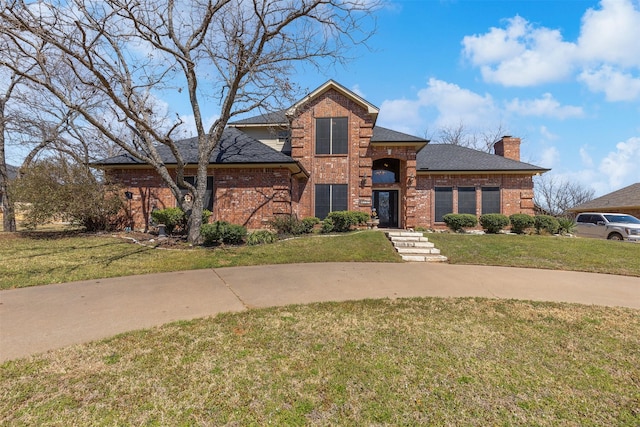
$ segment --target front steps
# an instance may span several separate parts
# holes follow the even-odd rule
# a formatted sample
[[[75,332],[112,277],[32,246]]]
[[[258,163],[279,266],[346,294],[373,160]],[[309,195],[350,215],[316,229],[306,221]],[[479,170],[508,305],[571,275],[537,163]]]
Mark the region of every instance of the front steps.
[[[385,233],[392,243],[404,261],[425,262],[441,262],[448,261],[446,257],[440,254],[440,250],[434,247],[433,243],[429,242],[427,238],[420,232],[399,230],[395,231],[386,231]]]

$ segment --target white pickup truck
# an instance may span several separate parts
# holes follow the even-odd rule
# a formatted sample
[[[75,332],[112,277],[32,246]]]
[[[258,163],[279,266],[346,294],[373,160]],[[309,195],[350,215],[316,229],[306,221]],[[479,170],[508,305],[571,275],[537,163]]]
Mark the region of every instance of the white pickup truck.
[[[589,212],[579,214],[576,218],[576,235],[583,237],[603,238],[613,240],[626,240],[640,242],[640,220],[631,215],[616,213],[594,213]]]

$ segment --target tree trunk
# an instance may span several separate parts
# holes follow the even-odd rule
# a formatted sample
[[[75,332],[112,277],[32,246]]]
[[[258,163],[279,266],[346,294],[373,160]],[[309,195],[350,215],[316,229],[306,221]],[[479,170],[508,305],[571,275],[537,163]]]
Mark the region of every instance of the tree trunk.
[[[5,104],[4,101],[0,103],[0,196],[2,199],[3,221],[3,231],[8,232],[15,232],[16,230],[15,210],[13,201],[8,191],[9,184],[5,153],[5,125],[4,108]]]

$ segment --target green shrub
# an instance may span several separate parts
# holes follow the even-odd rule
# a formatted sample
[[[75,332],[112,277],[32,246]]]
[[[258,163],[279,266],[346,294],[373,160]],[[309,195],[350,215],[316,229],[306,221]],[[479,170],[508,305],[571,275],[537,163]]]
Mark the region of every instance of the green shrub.
[[[206,209],[204,209],[202,215],[202,224],[207,224],[210,217],[211,217],[212,213],[212,212]]]
[[[225,221],[217,221],[211,224],[204,224],[201,228],[201,235],[203,238],[203,243],[206,245],[211,245],[222,242],[228,244],[240,244],[247,235],[247,229],[243,226],[229,223]]]
[[[490,214],[485,214],[480,216],[480,223],[485,232],[494,234],[497,233],[509,225],[509,219],[506,215],[494,213]]]
[[[555,217],[547,215],[539,215],[535,217],[535,225],[536,231],[539,235],[542,232],[546,232],[550,234],[556,234],[561,226],[558,221]]]
[[[370,220],[370,216],[366,213],[357,211],[335,211],[328,214],[327,219],[330,219],[333,223],[333,231],[338,232],[347,232],[351,230],[352,226],[366,224]]]
[[[459,214],[451,213],[443,216],[443,220],[448,227],[453,231],[457,232],[462,230],[465,228],[471,228],[476,226],[478,222],[477,216],[470,214]]]
[[[247,245],[254,246],[252,245],[269,244],[274,243],[279,240],[277,234],[268,230],[258,230],[249,234],[247,238]]]
[[[573,219],[569,218],[565,218],[563,217],[557,219],[559,224],[559,228],[558,232],[561,233],[573,233],[575,230],[576,225]]]
[[[322,234],[331,233],[334,229],[334,223],[332,219],[330,218],[325,218],[322,222],[321,230],[320,230]]]
[[[185,219],[185,215],[183,211],[178,206],[173,208],[168,208],[155,210],[151,212],[151,216],[153,220],[157,224],[165,224],[165,229],[168,234],[172,234],[176,227],[183,225]]]
[[[320,223],[320,220],[316,217],[307,217],[302,220],[303,229],[306,234],[312,233],[315,226],[315,225]]]
[[[305,226],[303,222],[298,219],[295,215],[284,214],[275,216],[269,223],[271,227],[272,227],[276,230],[278,234],[291,235],[299,235],[305,233]]]
[[[512,232],[519,234],[523,234],[526,229],[533,227],[535,222],[533,217],[530,215],[519,213],[509,216]]]

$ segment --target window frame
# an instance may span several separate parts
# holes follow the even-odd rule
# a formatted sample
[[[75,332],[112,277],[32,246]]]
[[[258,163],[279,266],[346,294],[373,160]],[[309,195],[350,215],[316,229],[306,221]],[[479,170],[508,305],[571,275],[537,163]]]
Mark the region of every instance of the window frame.
[[[439,186],[434,188],[434,222],[439,223],[443,223],[443,216],[450,213],[453,213],[453,186]],[[446,195],[447,193],[449,198],[443,199],[437,195],[439,194]],[[438,206],[443,203],[447,204],[444,206]]]
[[[314,215],[321,220],[325,218],[330,213],[336,211],[348,210],[348,184],[330,183],[321,183],[315,184],[314,205]],[[328,200],[319,200],[320,193],[324,196],[326,189],[328,189]],[[320,202],[325,202],[321,204]]]
[[[501,204],[502,200],[500,187],[496,186],[487,186],[481,188],[482,201],[481,204],[481,212],[483,215],[486,214],[502,213]],[[497,194],[497,201],[492,199],[487,196]]]
[[[317,117],[315,120],[315,155],[349,155],[349,136],[348,117]],[[328,130],[328,136],[320,133]],[[343,140],[339,132],[344,130]],[[327,130],[325,122],[329,124]]]

